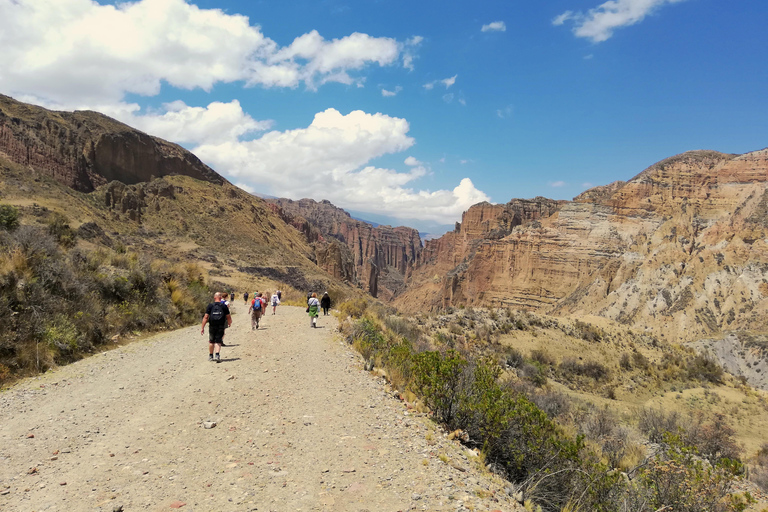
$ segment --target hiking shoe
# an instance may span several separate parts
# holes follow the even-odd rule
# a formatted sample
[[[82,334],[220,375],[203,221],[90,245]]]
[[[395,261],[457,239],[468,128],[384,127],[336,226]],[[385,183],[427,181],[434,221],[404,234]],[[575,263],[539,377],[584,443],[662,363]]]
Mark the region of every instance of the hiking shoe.
[[[209,354],[208,362],[209,361],[214,361],[214,359],[213,354]]]
[[[221,361],[220,354],[216,354],[215,357],[215,359],[216,363],[220,363]]]

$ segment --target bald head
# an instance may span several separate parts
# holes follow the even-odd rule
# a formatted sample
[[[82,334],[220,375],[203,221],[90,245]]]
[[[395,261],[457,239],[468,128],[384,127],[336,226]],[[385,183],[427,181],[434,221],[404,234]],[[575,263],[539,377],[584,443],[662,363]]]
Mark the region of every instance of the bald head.
[[[214,301],[220,301],[222,296],[221,292],[216,292],[214,295]]]

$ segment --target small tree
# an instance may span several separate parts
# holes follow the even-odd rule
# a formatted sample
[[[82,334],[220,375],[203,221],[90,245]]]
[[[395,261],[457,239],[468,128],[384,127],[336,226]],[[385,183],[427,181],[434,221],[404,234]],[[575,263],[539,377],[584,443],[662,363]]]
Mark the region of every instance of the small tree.
[[[1,204],[0,207],[0,227],[8,231],[12,231],[19,227],[19,214],[18,209],[10,205]]]

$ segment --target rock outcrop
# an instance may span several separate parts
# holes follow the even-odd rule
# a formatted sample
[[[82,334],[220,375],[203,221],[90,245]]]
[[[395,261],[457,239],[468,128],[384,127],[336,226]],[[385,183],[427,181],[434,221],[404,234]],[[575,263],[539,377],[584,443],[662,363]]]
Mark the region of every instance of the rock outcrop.
[[[462,305],[511,306],[564,315],[597,315],[651,331],[670,340],[694,340],[733,330],[768,331],[768,149],[740,155],[730,155],[709,151],[688,152],[657,163],[627,182],[617,182],[585,192],[570,202],[543,199],[514,200],[505,205],[478,204],[469,209],[454,230],[438,239],[428,241],[407,277],[408,291],[396,300],[402,309],[435,309]]]
[[[218,184],[226,181],[191,153],[176,145],[146,134],[96,112],[83,111],[71,112],[57,112],[18,102],[7,96],[0,95],[0,152],[13,162],[44,174],[80,192],[90,192],[114,179],[129,185],[171,175],[184,175]]]
[[[404,278],[410,267],[419,255],[422,246],[418,231],[405,227],[375,226],[352,218],[347,212],[326,201],[317,202],[310,199],[295,201],[287,199],[269,200],[284,219],[305,234],[308,240],[315,245],[317,264],[339,279],[357,284],[374,296],[389,299],[404,290]]]

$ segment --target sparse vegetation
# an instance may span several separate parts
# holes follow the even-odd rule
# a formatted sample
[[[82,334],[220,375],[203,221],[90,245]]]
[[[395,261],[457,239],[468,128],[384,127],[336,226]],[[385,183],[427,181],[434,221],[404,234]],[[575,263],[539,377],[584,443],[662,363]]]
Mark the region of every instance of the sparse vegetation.
[[[0,335],[0,382],[32,372],[42,372],[53,366],[75,360],[112,340],[113,336],[161,328],[172,328],[198,321],[211,293],[202,270],[195,265],[174,265],[141,257],[135,253],[119,253],[103,249],[91,251],[72,248],[75,237],[65,218],[54,214],[45,227],[23,225],[12,232],[0,232],[0,308],[7,313],[7,326]]]
[[[614,360],[622,372],[612,372],[609,366],[595,359],[581,360],[571,356],[563,359],[544,347],[532,348],[527,359],[518,348],[500,346],[492,334],[506,329],[522,331],[535,338],[536,329],[559,329],[589,343],[611,343],[603,330],[583,324],[576,328],[527,314],[500,310],[484,319],[479,310],[467,308],[435,318],[432,328],[422,329],[403,317],[380,316],[376,308],[368,308],[360,318],[344,317],[341,327],[351,343],[386,367],[390,382],[403,392],[415,394],[447,430],[463,432],[462,442],[481,449],[484,461],[503,473],[533,508],[545,511],[654,511],[664,507],[683,511],[708,510],[727,512],[744,510],[747,502],[733,493],[733,482],[743,471],[733,431],[723,416],[688,418],[654,409],[640,409],[635,427],[607,408],[587,406],[575,409],[573,401],[550,388],[550,378],[616,396],[615,374],[627,372],[640,382],[671,379],[684,384],[689,380],[711,382],[718,370],[703,359],[687,351],[670,351],[658,369],[635,348]],[[656,452],[646,452],[643,434],[659,448]],[[487,338],[471,334],[486,326],[491,333]],[[381,329],[375,343],[370,343],[372,329]],[[687,494],[671,488],[692,490]]]

